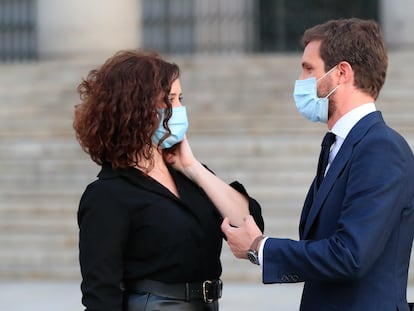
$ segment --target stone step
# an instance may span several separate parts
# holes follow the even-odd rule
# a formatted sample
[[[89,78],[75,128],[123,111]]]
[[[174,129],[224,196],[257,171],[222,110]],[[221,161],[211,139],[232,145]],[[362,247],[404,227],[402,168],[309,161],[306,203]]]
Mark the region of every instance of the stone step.
[[[79,278],[77,255],[77,234],[76,213],[80,196],[87,184],[94,179],[99,169],[80,148],[74,137],[72,126],[73,107],[79,100],[75,87],[85,75],[101,61],[96,59],[70,60],[64,63],[53,61],[35,63],[2,65],[0,72],[0,101],[5,104],[0,105],[0,249],[0,278]],[[278,55],[253,55],[219,58],[212,56],[179,57],[175,59],[182,69],[181,81],[190,121],[189,138],[195,155],[219,176],[229,182],[236,179],[243,183],[250,194],[260,202],[266,222],[265,234],[297,239],[298,220],[307,189],[314,175],[321,137],[326,130],[323,125],[307,122],[297,113],[292,97],[293,84],[300,71],[300,54]],[[410,144],[414,147],[414,128],[412,103],[414,79],[412,75],[413,53],[390,53],[390,67],[386,83],[378,101],[378,108],[383,111],[387,122],[405,135]],[[223,278],[230,280],[260,280],[260,271],[253,269],[249,263],[234,258],[224,242],[222,259],[224,270]]]
[[[306,126],[304,121],[295,110],[292,98],[293,83],[299,72],[300,54],[264,56],[210,57],[177,58],[177,62],[182,68],[182,81],[185,97],[184,104],[188,105],[192,130],[196,132],[226,132],[242,131],[249,133],[272,131],[276,133],[292,129],[291,124],[297,123]],[[89,70],[95,67],[94,62],[76,59],[66,63],[48,62],[44,64],[26,64],[4,65],[5,72],[12,74],[0,75],[0,94],[2,102],[9,103],[0,108],[0,135],[4,137],[12,136],[33,135],[46,136],[51,133],[61,135],[73,135],[72,124],[73,107],[78,101],[76,86]],[[387,119],[401,125],[412,129],[411,120],[404,112],[409,110],[411,106],[413,78],[407,65],[413,60],[412,53],[395,53],[390,53],[390,69],[386,83],[379,99],[379,107],[387,112]]]

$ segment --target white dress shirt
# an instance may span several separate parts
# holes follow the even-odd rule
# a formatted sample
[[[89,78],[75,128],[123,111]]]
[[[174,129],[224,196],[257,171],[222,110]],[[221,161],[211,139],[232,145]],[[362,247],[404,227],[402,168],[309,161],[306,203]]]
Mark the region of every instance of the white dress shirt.
[[[357,107],[347,113],[338,120],[330,131],[336,135],[336,140],[332,147],[331,151],[329,155],[329,159],[327,168],[326,172],[329,169],[330,165],[338,152],[344,141],[346,137],[357,122],[370,113],[376,111],[376,107],[374,103],[368,103]]]

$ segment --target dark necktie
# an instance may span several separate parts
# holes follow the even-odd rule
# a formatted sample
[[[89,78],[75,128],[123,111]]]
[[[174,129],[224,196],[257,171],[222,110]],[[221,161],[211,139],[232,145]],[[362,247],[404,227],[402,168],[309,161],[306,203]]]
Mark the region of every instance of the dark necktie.
[[[327,132],[322,142],[321,147],[321,151],[318,164],[317,174],[316,179],[317,185],[317,189],[319,189],[321,183],[324,177],[324,175],[326,168],[328,164],[330,149],[336,138],[335,134],[331,133],[332,132]]]

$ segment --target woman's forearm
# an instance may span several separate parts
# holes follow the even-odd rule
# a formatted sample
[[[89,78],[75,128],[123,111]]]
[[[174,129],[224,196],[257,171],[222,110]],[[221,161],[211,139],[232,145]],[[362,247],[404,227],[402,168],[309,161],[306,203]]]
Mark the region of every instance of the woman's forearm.
[[[244,217],[249,214],[249,202],[247,197],[233,188],[210,171],[199,162],[197,160],[191,167],[187,167],[184,173],[189,178],[204,190],[210,199],[215,205],[223,217],[229,217],[231,225],[238,226],[242,225]]]

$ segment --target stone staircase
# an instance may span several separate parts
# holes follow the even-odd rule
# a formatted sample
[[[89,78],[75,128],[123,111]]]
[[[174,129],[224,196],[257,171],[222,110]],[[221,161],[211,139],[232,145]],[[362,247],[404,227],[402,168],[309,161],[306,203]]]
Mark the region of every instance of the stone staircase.
[[[80,148],[75,139],[72,124],[73,107],[77,102],[76,86],[89,70],[103,61],[103,56],[92,59],[71,59],[64,61],[43,61],[38,63],[2,64],[0,68],[0,279],[27,279],[34,278],[79,279],[76,215],[79,197],[85,187],[95,176],[99,169]],[[205,56],[171,57],[182,69],[181,83],[190,121],[189,139],[196,156],[226,181],[239,180],[262,205],[266,223],[266,234],[297,239],[297,224],[304,197],[315,172],[320,140],[326,129],[324,125],[307,122],[297,112],[292,99],[293,83],[300,71],[300,54],[278,54],[254,56]],[[389,75],[378,104],[389,124],[401,132],[414,148],[414,110],[412,106],[414,79],[412,74],[414,55],[408,52],[391,52]],[[260,270],[245,261],[235,260],[225,244],[223,252],[224,279],[233,281],[260,280]],[[414,283],[414,271],[409,282]]]

